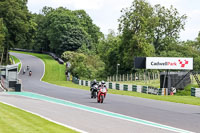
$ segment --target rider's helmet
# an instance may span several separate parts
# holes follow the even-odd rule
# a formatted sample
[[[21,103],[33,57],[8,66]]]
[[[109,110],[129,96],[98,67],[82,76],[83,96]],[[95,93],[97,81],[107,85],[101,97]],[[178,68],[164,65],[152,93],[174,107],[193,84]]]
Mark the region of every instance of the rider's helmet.
[[[96,79],[94,79],[93,83],[97,83]]]
[[[101,83],[103,86],[105,83],[105,81],[102,80]]]

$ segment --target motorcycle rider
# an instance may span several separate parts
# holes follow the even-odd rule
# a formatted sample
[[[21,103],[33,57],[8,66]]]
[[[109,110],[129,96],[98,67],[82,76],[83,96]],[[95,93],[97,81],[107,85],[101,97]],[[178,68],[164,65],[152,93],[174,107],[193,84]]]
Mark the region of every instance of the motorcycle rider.
[[[95,85],[99,85],[98,84],[96,80],[95,78],[91,83],[90,90],[91,91],[92,91],[92,87]]]
[[[27,72],[30,68],[27,64]]]
[[[104,86],[102,87],[106,87],[105,81],[102,80],[100,85],[99,86],[99,87]]]
[[[32,71],[30,69],[29,74],[30,77],[32,75]]]
[[[98,86],[96,89],[95,85],[99,86],[98,85],[98,83],[95,78],[94,81],[91,82],[90,90],[91,94],[91,98],[96,98]]]
[[[23,72],[24,75],[26,73],[26,69],[24,69]]]
[[[100,88],[102,87],[106,87],[105,81],[102,80],[100,84],[98,86],[97,95],[98,93]]]
[[[102,80],[100,85],[98,87],[97,96],[97,100],[98,104],[99,102],[103,103],[103,99],[106,97],[107,89],[105,81]]]

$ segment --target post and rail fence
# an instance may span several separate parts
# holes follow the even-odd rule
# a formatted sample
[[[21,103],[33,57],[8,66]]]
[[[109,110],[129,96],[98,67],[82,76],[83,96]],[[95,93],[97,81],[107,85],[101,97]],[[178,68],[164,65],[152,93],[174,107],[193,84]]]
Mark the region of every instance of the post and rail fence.
[[[140,81],[144,80],[142,81],[147,82],[151,80],[156,80],[160,78],[160,72],[158,71],[156,72],[149,72],[139,73],[123,74],[119,74],[111,76],[108,76],[107,79],[108,82],[112,82],[125,81],[133,81],[142,80]]]

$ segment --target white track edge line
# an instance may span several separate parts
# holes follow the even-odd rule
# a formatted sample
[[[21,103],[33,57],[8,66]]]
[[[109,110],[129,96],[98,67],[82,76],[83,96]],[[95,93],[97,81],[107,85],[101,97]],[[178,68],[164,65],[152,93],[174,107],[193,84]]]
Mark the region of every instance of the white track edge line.
[[[58,122],[46,117],[36,113],[29,111],[25,109],[23,109],[12,104],[10,104],[6,102],[0,101],[0,102],[8,105],[22,110],[24,111],[38,116],[51,122],[55,123],[59,125],[62,125],[63,126],[71,129],[82,133],[88,133],[88,132],[81,130],[71,126]]]
[[[57,99],[68,102],[79,105],[84,106],[91,108],[92,108],[103,111],[110,113],[111,113],[124,116],[126,117],[130,117],[135,119],[140,120],[147,122],[149,122],[155,124],[161,125],[167,127],[173,128],[175,129],[182,130],[189,133],[194,133],[194,132],[187,130],[179,128],[177,128],[175,127],[162,124],[161,124],[154,122],[142,119],[137,118],[135,117],[129,116],[122,114],[109,111],[93,107],[92,107],[85,105],[69,101],[66,100],[53,97],[44,95],[42,94],[37,93],[29,92],[30,93],[36,94],[47,97],[55,99]],[[178,132],[180,133],[180,131],[176,131],[172,129],[167,129],[162,127],[158,127],[153,125],[142,123],[135,121],[130,120],[122,118],[116,117],[109,115],[105,114],[92,111],[83,109],[81,108],[69,106],[65,105],[61,103],[58,103],[50,101],[40,99],[38,100],[44,101],[55,104],[59,104],[60,105],[74,108],[90,112],[102,115],[107,116],[114,118],[120,119],[128,121],[137,123],[145,125],[154,127],[170,131]],[[27,97],[33,99],[38,99],[36,98],[32,98],[27,96],[23,96],[23,97]],[[21,96],[23,95],[18,95]],[[26,92],[25,90],[24,92]]]

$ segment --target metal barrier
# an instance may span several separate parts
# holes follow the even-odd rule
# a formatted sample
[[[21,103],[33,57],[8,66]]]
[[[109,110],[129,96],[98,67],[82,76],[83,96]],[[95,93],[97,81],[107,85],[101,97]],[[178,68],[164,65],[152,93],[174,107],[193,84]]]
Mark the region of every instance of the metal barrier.
[[[156,88],[148,86],[134,85],[119,84],[119,83],[106,82],[106,86],[107,85],[109,89],[113,89],[127,91],[131,91],[141,93],[151,94],[158,95],[169,95],[167,94],[168,90],[169,89],[161,88]],[[80,80],[76,78],[72,78],[74,79],[72,81],[77,84],[86,86],[90,86],[91,81]],[[193,93],[190,94],[195,95],[194,93],[194,90],[193,88]],[[200,89],[199,91],[199,97],[200,95]]]

